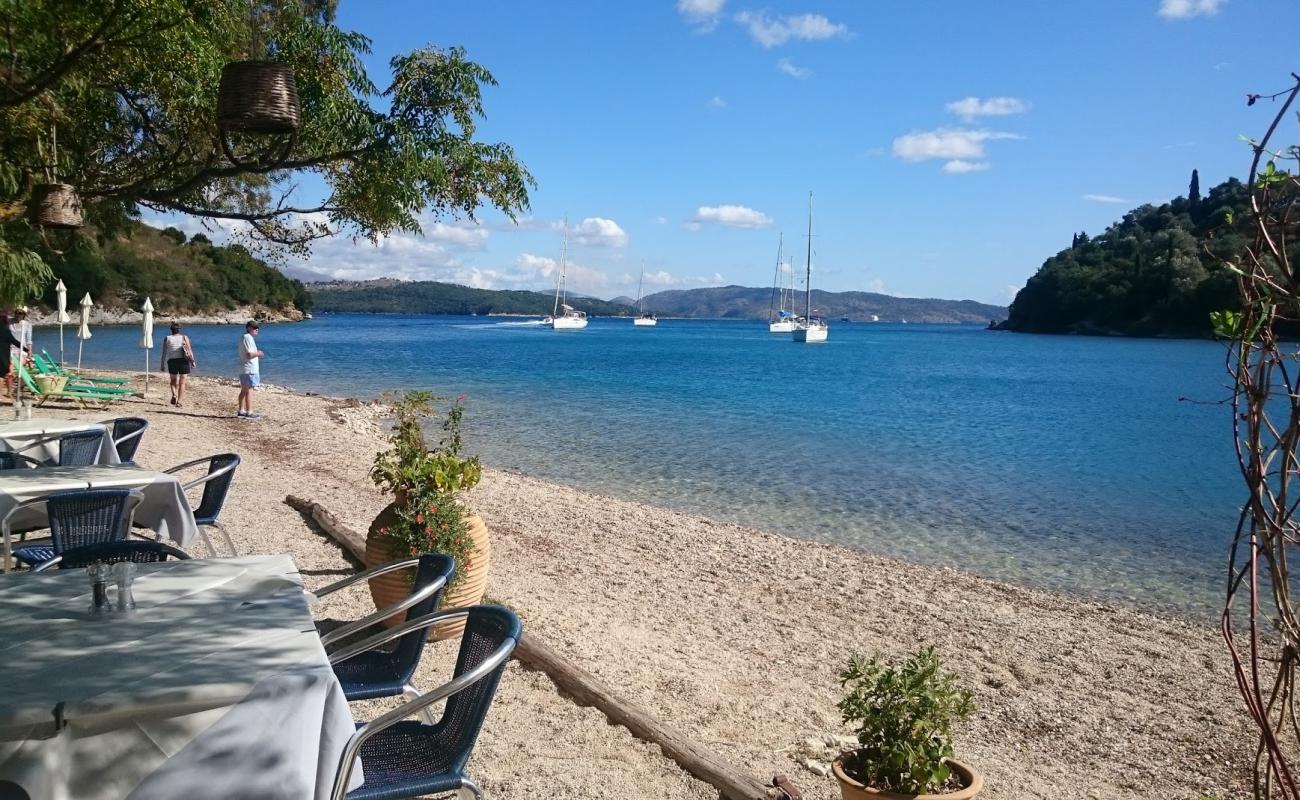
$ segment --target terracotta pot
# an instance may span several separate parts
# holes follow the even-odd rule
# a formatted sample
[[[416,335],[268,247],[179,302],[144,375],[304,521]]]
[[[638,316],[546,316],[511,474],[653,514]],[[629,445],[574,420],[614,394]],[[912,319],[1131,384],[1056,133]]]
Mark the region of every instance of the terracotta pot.
[[[491,556],[489,531],[483,520],[478,515],[467,515],[466,520],[475,549],[469,565],[457,564],[457,571],[460,578],[453,590],[444,594],[440,608],[447,609],[479,604],[484,593]],[[392,542],[387,536],[379,534],[380,529],[392,526],[396,522],[398,503],[392,503],[383,509],[370,526],[366,539],[365,566],[369,568],[409,557],[409,553],[394,553],[391,548]],[[395,605],[409,595],[414,569],[395,571],[369,580],[371,594],[377,609]],[[436,639],[452,638],[460,635],[464,627],[464,619],[436,625],[430,635]],[[401,615],[387,619],[383,624],[388,628],[401,623]]]
[[[937,794],[906,794],[876,789],[865,785],[847,775],[843,769],[842,757],[836,759],[832,766],[833,772],[840,785],[843,800],[969,800],[976,797],[983,788],[983,776],[972,767],[954,759],[948,759],[947,764],[965,787],[953,792]]]

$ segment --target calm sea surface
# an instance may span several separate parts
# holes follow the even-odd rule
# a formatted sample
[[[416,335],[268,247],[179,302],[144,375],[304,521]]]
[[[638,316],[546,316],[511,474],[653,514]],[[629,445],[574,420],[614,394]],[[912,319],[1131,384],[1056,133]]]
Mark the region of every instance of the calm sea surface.
[[[586,331],[560,332],[498,318],[337,315],[262,329],[263,380],[303,390],[366,398],[394,388],[430,388],[447,397],[467,393],[470,442],[488,464],[588,489],[915,561],[958,567],[996,578],[1201,616],[1212,614],[1220,597],[1227,542],[1243,492],[1232,455],[1229,411],[1214,402],[1226,397],[1222,347],[1213,343],[996,334],[969,327],[833,323],[828,344],[797,346],[756,322],[663,320],[657,328],[634,328],[630,320],[594,320]],[[86,366],[140,369],[139,329],[100,327],[85,347]],[[235,374],[236,326],[189,326],[202,374]],[[58,334],[41,328],[36,342],[57,354]],[[66,347],[74,362],[77,344],[70,325]]]

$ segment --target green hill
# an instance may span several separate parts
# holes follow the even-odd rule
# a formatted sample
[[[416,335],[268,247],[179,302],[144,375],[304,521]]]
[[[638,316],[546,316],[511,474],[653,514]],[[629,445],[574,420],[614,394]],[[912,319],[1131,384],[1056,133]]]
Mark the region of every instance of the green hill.
[[[884,322],[903,321],[929,323],[975,323],[984,324],[1005,314],[1005,308],[966,300],[904,298],[869,292],[829,292],[814,289],[812,293],[813,312],[829,319],[847,318],[854,321],[870,321],[874,315]],[[768,287],[725,286],[721,287],[666,291],[648,295],[644,300],[646,309],[662,315],[711,318],[768,319],[773,290]],[[803,294],[798,292],[794,310],[803,313]]]
[[[1047,259],[1014,300],[1002,329],[1027,332],[1107,334],[1150,336],[1205,336],[1210,334],[1209,312],[1236,307],[1238,300],[1235,276],[1221,265],[1224,258],[1244,252],[1246,240],[1226,223],[1229,211],[1239,222],[1247,217],[1248,190],[1238,179],[1228,179],[1201,198],[1195,173],[1188,195],[1159,206],[1143,205],[1131,211],[1096,237],[1076,233],[1070,247]]]
[[[162,231],[133,221],[114,236],[87,228],[88,233],[61,234],[58,251],[49,248],[43,255],[56,277],[63,280],[68,290],[69,303],[74,305],[88,291],[99,307],[112,311],[137,309],[145,296],[150,297],[159,316],[203,315],[244,306],[285,314],[309,310],[311,298],[300,282],[289,278],[237,245],[214,246],[202,233],[187,241],[185,235],[172,227]],[[40,299],[40,303],[51,308],[56,302],[54,285],[50,285]]]
[[[542,315],[551,313],[554,306],[554,295],[550,293],[479,289],[453,284],[428,281],[407,282],[387,279],[362,282],[334,281],[307,285],[316,308],[323,311],[379,313],[466,315]],[[624,316],[633,312],[628,306],[591,298],[569,296],[570,305],[593,316]]]

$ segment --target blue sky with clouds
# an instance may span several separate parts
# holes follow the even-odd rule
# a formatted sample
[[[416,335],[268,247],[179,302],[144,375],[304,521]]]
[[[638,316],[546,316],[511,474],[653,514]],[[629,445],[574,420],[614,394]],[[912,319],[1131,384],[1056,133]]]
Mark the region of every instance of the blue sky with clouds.
[[[1293,22],[1295,6],[1285,0],[1093,0],[1089,2],[918,0],[912,2],[693,0],[533,3],[498,0],[341,0],[338,24],[373,38],[372,76],[382,85],[390,55],[427,44],[464,46],[501,84],[487,93],[483,138],[510,142],[537,179],[530,215],[519,227],[489,210],[478,221],[431,220],[423,237],[393,236],[377,247],[341,239],[320,243],[304,266],[333,277],[392,276],[453,281],[490,288],[548,288],[560,250],[559,222],[567,215],[571,226],[570,288],[601,297],[635,293],[638,273],[647,270],[647,290],[725,284],[766,285],[771,279],[779,232],[802,266],[808,190],[815,193],[814,285],[831,290],[861,289],[1002,303],[1077,230],[1098,231],[1131,207],[1185,193],[1191,168],[1199,168],[1203,189],[1245,170],[1248,152],[1237,136],[1258,133],[1272,112],[1268,104],[1247,109],[1245,93],[1283,89],[1297,64],[1291,48],[1262,44]]]

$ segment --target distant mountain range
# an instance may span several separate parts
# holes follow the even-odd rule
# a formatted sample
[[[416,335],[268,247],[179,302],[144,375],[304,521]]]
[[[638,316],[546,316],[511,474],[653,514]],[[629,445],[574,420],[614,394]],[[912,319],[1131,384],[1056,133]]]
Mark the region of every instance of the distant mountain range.
[[[337,281],[307,284],[316,309],[324,311],[449,314],[506,314],[539,315],[550,313],[555,299],[551,293],[478,289],[439,282],[414,282],[381,279],[362,282]],[[816,313],[834,320],[870,321],[875,315],[882,322],[984,323],[1006,317],[1006,308],[970,301],[904,298],[869,292],[829,292],[814,290],[811,300]],[[730,286],[658,292],[644,297],[645,308],[662,316],[700,318],[767,319],[771,297],[771,288]],[[594,316],[628,316],[635,313],[635,300],[622,296],[610,301],[571,296],[569,304]]]

